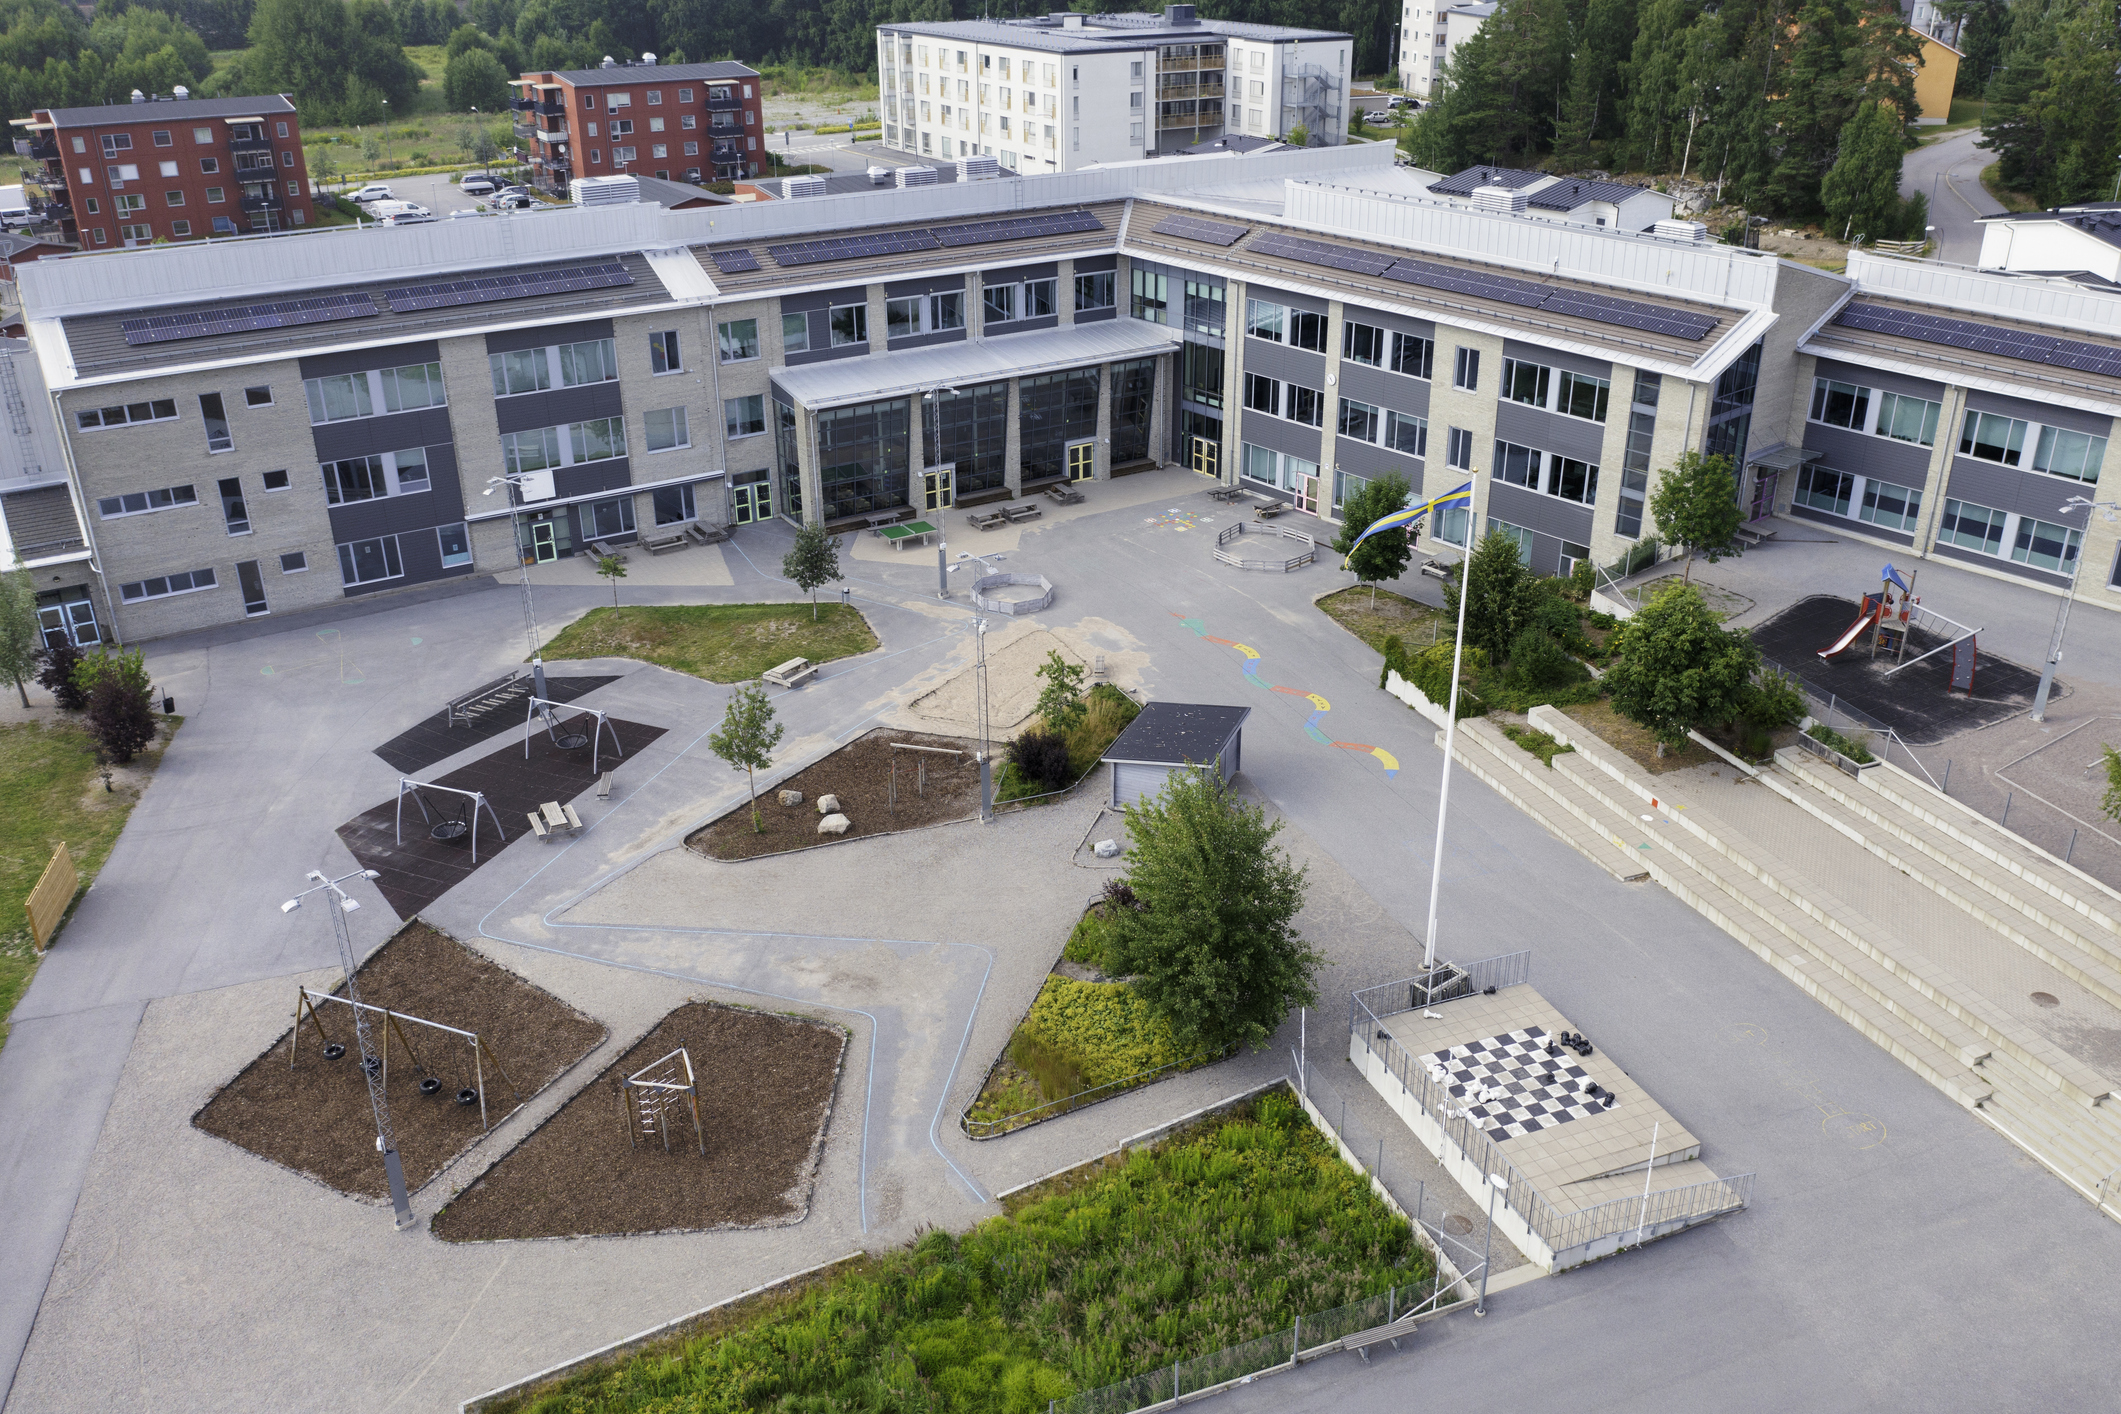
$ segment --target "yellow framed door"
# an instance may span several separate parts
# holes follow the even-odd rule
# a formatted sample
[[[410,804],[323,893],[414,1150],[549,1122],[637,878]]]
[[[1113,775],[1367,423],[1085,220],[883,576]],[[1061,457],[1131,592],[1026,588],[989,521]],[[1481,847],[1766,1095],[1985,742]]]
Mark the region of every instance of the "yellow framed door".
[[[923,505],[925,510],[933,512],[948,511],[954,504],[954,470],[943,469],[923,473]]]
[[[1192,439],[1191,466],[1198,473],[1219,480],[1220,444],[1215,440],[1197,436]]]
[[[1094,478],[1094,462],[1095,442],[1084,441],[1069,446],[1067,453],[1068,481],[1073,482],[1088,481]]]

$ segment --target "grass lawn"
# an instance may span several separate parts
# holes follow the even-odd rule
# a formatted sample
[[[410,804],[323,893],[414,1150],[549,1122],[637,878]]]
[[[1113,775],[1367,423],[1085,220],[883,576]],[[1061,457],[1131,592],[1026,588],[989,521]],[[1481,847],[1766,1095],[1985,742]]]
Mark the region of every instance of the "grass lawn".
[[[2044,209],[2036,199],[2027,194],[2010,190],[2001,186],[2000,161],[1986,165],[1981,171],[1980,179],[1984,189],[2010,212],[2016,213],[2037,212]]]
[[[1379,588],[1374,594],[1370,586],[1357,586],[1330,594],[1315,602],[1320,610],[1381,654],[1386,637],[1397,635],[1410,651],[1432,644],[1443,618],[1441,611],[1400,595]]]
[[[1661,759],[1656,753],[1656,740],[1651,732],[1618,714],[1608,702],[1603,700],[1559,707],[1565,715],[1581,723],[1594,735],[1647,772],[1654,775],[1698,765],[1713,763],[1719,759],[1705,748],[1690,740],[1679,750],[1668,750]]]
[[[0,816],[0,920],[0,1019],[8,1015],[28,985],[38,963],[24,910],[26,899],[61,841],[68,845],[84,890],[103,864],[161,756],[166,735],[131,765],[114,771],[114,790],[106,794],[97,775],[94,751],[84,730],[70,723],[49,725],[34,722],[0,727],[0,796],[11,804]],[[0,1045],[5,1043],[6,1027],[0,1020]],[[63,929],[53,945],[64,945]]]
[[[817,605],[815,623],[810,603],[659,606],[633,606],[595,609],[571,625],[543,647],[546,660],[615,656],[634,658],[716,682],[745,682],[794,657],[824,662],[868,652],[880,642],[857,608],[835,603]]]
[[[828,1280],[733,1310],[703,1332],[684,1334],[547,1388],[518,1408],[552,1414],[741,1409],[1042,1411],[1054,1400],[1289,1328],[1295,1319],[1429,1279],[1431,1259],[1285,1093],[1279,1091],[1127,1157],[1071,1172],[1008,1200],[1006,1213],[961,1236],[930,1230],[905,1248],[855,1264]]]

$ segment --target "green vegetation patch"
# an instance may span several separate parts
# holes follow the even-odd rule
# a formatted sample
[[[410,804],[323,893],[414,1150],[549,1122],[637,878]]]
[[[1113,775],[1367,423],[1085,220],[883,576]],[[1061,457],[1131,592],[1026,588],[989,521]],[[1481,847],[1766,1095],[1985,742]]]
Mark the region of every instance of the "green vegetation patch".
[[[1071,787],[1098,764],[1104,752],[1141,710],[1139,705],[1112,684],[1101,683],[1092,687],[1082,698],[1084,712],[1064,734],[1068,758],[1068,786],[1057,786],[1032,779],[1013,760],[1004,763],[995,783],[995,801],[999,803],[1036,796]],[[1043,718],[1033,729],[1045,730]]]
[[[1008,1212],[959,1237],[940,1231],[709,1333],[677,1337],[546,1388],[528,1401],[499,1407],[545,1414],[613,1414],[760,1409],[1035,1414],[1052,1401],[1288,1328],[1297,1318],[1428,1279],[1430,1258],[1285,1092],[1277,1092],[1122,1159],[1069,1173],[1009,1200]]]
[[[617,656],[637,659],[720,683],[745,682],[794,657],[821,663],[877,649],[879,640],[857,608],[830,603],[813,608],[812,604],[656,605],[595,609],[566,628],[543,648],[546,660]]]
[[[1045,1107],[1139,1076],[1146,1084],[1167,1066],[1191,1069],[1219,1058],[1214,1055],[1186,1056],[1171,1027],[1126,983],[1084,981],[1056,975],[1048,977],[1024,1021],[1019,1025],[965,1117],[983,1135],[1046,1117]],[[1066,955],[1095,967],[1103,955],[1077,938],[1092,938],[1080,924]],[[1126,1086],[1095,1098],[1102,1099],[1135,1087]],[[1086,917],[1083,923],[1101,927],[1101,923]]]
[[[1559,742],[1546,732],[1503,724],[1501,729],[1507,737],[1526,751],[1536,756],[1551,770],[1555,756],[1575,751],[1574,747]]]
[[[1864,741],[1845,735],[1822,723],[1815,723],[1805,734],[1826,745],[1857,764],[1868,764],[1875,759]]]
[[[1401,595],[1360,585],[1321,597],[1315,604],[1322,612],[1377,651],[1383,652],[1388,639],[1396,636],[1409,646],[1422,646],[1435,642],[1440,634],[1451,630],[1438,610]]]

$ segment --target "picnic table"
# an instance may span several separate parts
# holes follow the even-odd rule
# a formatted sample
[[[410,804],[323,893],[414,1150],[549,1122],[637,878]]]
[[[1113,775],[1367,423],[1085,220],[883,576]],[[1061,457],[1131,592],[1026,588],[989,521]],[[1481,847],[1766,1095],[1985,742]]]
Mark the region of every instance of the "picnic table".
[[[819,674],[819,666],[798,656],[762,673],[762,679],[766,682],[788,689],[796,688],[809,678]]]
[[[546,802],[528,816],[533,831],[541,841],[549,842],[555,836],[572,835],[582,827],[582,823],[572,805],[555,802]]]
[[[1208,496],[1212,499],[1226,502],[1233,502],[1240,499],[1246,494],[1242,488],[1234,484],[1218,484],[1207,492]]]
[[[1033,502],[1027,504],[1006,507],[1003,512],[1010,523],[1019,523],[1040,518],[1042,514],[1041,508]]]
[[[882,527],[878,532],[897,550],[907,543],[917,538],[923,539],[936,533],[936,528],[923,519]]]
[[[992,530],[1008,523],[1008,516],[1002,511],[997,510],[989,512],[969,512],[967,518],[975,527],[983,532]]]
[[[1085,499],[1082,493],[1074,490],[1064,484],[1057,483],[1044,488],[1044,493],[1060,505],[1080,504]]]
[[[1255,511],[1255,517],[1264,520],[1270,520],[1277,517],[1290,507],[1286,503],[1275,501],[1269,501],[1257,507]]]

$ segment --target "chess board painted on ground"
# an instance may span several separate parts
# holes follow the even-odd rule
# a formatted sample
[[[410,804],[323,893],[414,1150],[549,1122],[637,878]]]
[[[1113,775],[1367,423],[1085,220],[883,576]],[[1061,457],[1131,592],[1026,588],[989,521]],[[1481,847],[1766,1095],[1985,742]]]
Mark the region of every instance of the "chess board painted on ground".
[[[1590,1077],[1567,1053],[1549,1057],[1547,1048],[1555,1042],[1545,1029],[1537,1026],[1455,1046],[1422,1057],[1425,1068],[1458,1104],[1452,1107],[1479,1123],[1490,1138],[1501,1142],[1612,1108],[1611,1092],[1589,1093]]]

